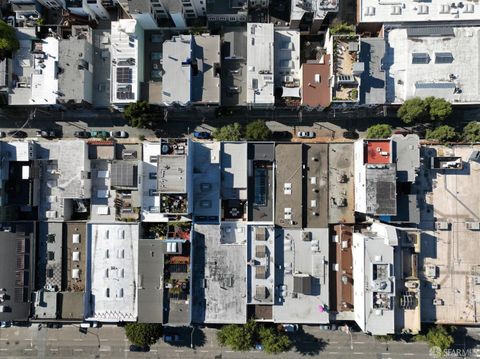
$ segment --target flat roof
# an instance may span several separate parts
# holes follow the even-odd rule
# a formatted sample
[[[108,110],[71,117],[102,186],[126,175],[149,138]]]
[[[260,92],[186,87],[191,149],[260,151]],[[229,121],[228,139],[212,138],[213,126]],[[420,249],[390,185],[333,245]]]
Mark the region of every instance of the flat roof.
[[[306,152],[305,156],[306,160],[306,188],[304,192],[306,192],[306,197],[303,204],[306,214],[306,220],[305,227],[314,228],[326,228],[328,225],[328,203],[329,199],[328,176],[328,144],[305,144],[304,148]]]
[[[130,161],[125,161],[122,160],[118,161],[113,161],[111,164],[111,172],[110,185],[111,187],[128,188],[132,188],[136,189],[138,184],[138,166],[136,162]]]
[[[360,103],[376,105],[379,104],[384,104],[386,100],[386,74],[384,69],[385,63],[385,56],[386,46],[384,38],[360,38],[360,62],[364,63],[364,70],[361,76],[360,97]]]
[[[63,222],[39,222],[39,243],[43,244],[39,248],[45,248],[45,251],[39,250],[39,256],[40,262],[45,264],[39,268],[39,276],[45,278],[44,285],[53,287],[58,290],[62,290],[62,276],[64,275],[63,256]]]
[[[302,206],[303,200],[303,144],[276,144],[275,149],[275,156],[276,160],[275,173],[276,182],[275,191],[275,224],[282,227],[295,227],[299,228],[303,226],[303,210]]]
[[[224,106],[234,106],[238,105],[242,106],[246,105],[247,91],[247,35],[244,27],[239,28],[233,28],[227,29],[223,36],[222,47],[221,69],[222,73],[221,86],[222,90],[221,97],[221,104]],[[236,88],[240,89],[237,91],[231,91]]]
[[[25,321],[30,317],[31,296],[31,292],[34,282],[34,275],[33,271],[35,254],[34,249],[35,238],[30,225],[16,224],[15,232],[8,232],[0,231],[0,241],[2,244],[2,249],[0,252],[0,282],[8,297],[0,304],[8,309],[0,312],[0,320],[5,321],[13,321],[11,320]]]
[[[66,263],[65,268],[67,288],[75,292],[84,292],[85,288],[86,269],[86,261],[87,253],[86,248],[87,241],[86,226],[86,222],[71,221],[73,222],[65,222],[65,232],[64,243],[66,246]],[[75,268],[80,270],[79,276],[79,280],[72,278],[72,272]]]
[[[281,301],[273,307],[273,322],[284,323],[311,324],[328,323],[330,315],[327,310],[329,303],[329,237],[327,228],[307,228],[303,229],[278,229],[278,237],[283,245],[277,246],[278,251],[283,252],[283,266],[276,267],[275,280],[279,287]],[[308,236],[312,240],[303,240],[304,236]],[[298,282],[303,283],[299,288]]]
[[[365,148],[366,153],[365,156],[365,163],[372,164],[387,164],[392,162],[391,144],[391,140],[367,140]]]
[[[404,0],[398,3],[380,2],[373,0],[360,0],[356,3],[358,8],[357,13],[358,21],[362,23],[402,23],[406,22],[431,23],[433,18],[437,22],[447,21],[449,22],[469,20],[479,20],[478,9],[478,5],[475,1],[465,0],[462,7],[453,6],[447,2],[432,2],[419,4],[413,0]]]
[[[408,134],[407,136],[399,135],[392,135],[391,139],[392,143],[392,152],[393,162],[395,162],[397,167],[397,181],[402,182],[415,182],[420,165],[420,141],[418,135],[412,134]]]
[[[273,105],[275,101],[274,94],[274,25],[271,23],[247,23],[247,82],[246,87],[248,104],[263,106]]]
[[[331,273],[335,275],[335,289],[336,287],[334,302],[335,307],[338,312],[353,311],[354,299],[353,272],[352,240],[353,226],[347,226],[341,224],[334,226],[337,242],[334,244],[335,248],[335,262],[338,266],[338,270]]]
[[[82,32],[78,32],[67,39],[62,39],[59,43],[59,66],[64,70],[59,74],[58,81],[59,90],[63,95],[60,101],[67,101],[72,100],[77,103],[84,101],[89,103],[93,103],[93,56],[94,50],[93,48],[91,30],[87,27]]]
[[[238,194],[234,195],[240,190],[243,190],[240,199],[246,199],[247,177],[247,142],[222,142],[220,155],[221,160],[222,196],[223,199],[231,199],[238,198]]]
[[[281,87],[285,83],[296,83],[296,87],[300,86],[301,75],[300,70],[300,32],[297,30],[280,30],[276,29],[274,32],[274,44],[275,66],[275,87]]]
[[[88,227],[89,245],[89,254],[86,297],[87,307],[86,314],[88,319],[106,322],[137,321],[137,299],[136,295],[137,285],[139,224],[114,223],[89,223]]]
[[[331,103],[330,74],[330,55],[325,54],[323,58],[323,63],[306,63],[302,64],[302,105],[314,107],[320,106],[323,107],[327,107]]]
[[[187,190],[187,165],[186,156],[180,155],[167,155],[158,157],[157,169],[158,189],[160,192],[171,193],[185,193]]]
[[[231,223],[225,228],[230,228],[230,236],[222,239],[222,231],[220,225],[207,225],[195,224],[194,229],[193,252],[197,253],[193,259],[193,265],[192,322],[197,323],[213,323],[226,324],[237,323],[241,324],[247,321],[246,241],[246,225],[241,223]],[[233,237],[235,243],[224,242]],[[244,238],[244,243],[236,242]]]
[[[386,64],[391,64],[386,68],[387,82],[387,102],[394,103],[401,103],[408,98],[433,96],[442,98],[454,103],[480,103],[480,78],[478,69],[480,65],[480,27],[453,27],[454,36],[447,35],[443,36],[423,36],[409,37],[407,28],[390,29],[385,35],[389,50],[387,54]],[[472,66],[464,66],[465,62]]]
[[[164,309],[163,301],[164,293],[163,289],[164,285],[163,275],[164,267],[164,255],[167,249],[167,244],[165,241],[146,239],[140,239],[138,243],[139,244],[138,255],[138,284],[137,288],[138,306],[138,321],[144,323],[163,323]]]
[[[275,230],[273,226],[264,226],[257,225],[248,227],[247,261],[250,263],[255,262],[255,266],[247,264],[247,300],[248,304],[273,304],[275,300],[275,264],[276,259],[275,244]]]
[[[71,319],[84,320],[84,292],[59,292],[60,298],[60,315],[62,319]]]
[[[396,192],[397,183],[396,176],[396,168],[395,164],[386,164],[382,165],[367,165],[366,174],[366,213],[377,215],[396,215],[397,211]],[[375,166],[375,168],[371,168],[371,166]],[[377,166],[383,166],[380,168]]]
[[[334,12],[338,11],[338,1],[334,0],[320,1],[322,0],[291,0],[291,19],[293,20],[300,21],[303,17],[305,13],[313,13],[314,20],[323,20],[329,12]]]
[[[353,143],[329,143],[328,168],[328,202],[329,200],[328,211],[329,223],[355,223],[355,206],[355,187],[353,175],[354,171]],[[342,202],[344,198],[346,202]]]
[[[193,56],[198,66],[198,73],[192,77],[192,101],[196,103],[209,104],[216,104],[220,103],[221,84],[220,75],[220,36],[218,35],[201,34],[194,36]]]
[[[194,168],[193,173],[193,211],[196,222],[218,222],[220,214],[220,146],[220,142],[193,142],[191,146],[193,153],[193,164]]]
[[[248,185],[249,189],[248,196],[248,217],[250,221],[263,222],[273,222],[274,198],[274,171],[275,143],[248,143],[248,158],[252,171],[249,175],[248,180]]]

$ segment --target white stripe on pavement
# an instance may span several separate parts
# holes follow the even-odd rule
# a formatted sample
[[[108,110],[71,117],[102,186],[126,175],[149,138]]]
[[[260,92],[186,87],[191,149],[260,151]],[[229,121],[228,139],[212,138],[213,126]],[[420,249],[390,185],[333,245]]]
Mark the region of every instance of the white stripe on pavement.
[[[6,348],[0,348],[0,351],[7,351],[10,349]]]
[[[79,338],[75,338],[74,341],[83,341],[83,339]]]
[[[59,339],[53,338],[48,338],[48,341],[56,341]]]
[[[100,341],[109,341],[109,339],[100,339]]]
[[[74,348],[73,351],[83,351],[83,349],[79,348]]]
[[[405,353],[402,355],[409,356],[413,356],[416,354],[412,353]]]
[[[58,348],[50,348],[51,351],[58,351]]]
[[[365,353],[361,352],[355,352],[352,354],[357,355],[362,355]]]

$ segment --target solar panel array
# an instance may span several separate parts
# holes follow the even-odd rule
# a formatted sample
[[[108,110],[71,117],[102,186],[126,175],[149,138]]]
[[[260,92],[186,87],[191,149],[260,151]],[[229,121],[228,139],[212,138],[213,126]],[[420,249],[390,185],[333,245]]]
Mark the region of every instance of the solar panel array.
[[[132,83],[133,79],[132,78],[132,68],[128,67],[117,67],[116,72],[117,83],[126,83],[128,84]]]

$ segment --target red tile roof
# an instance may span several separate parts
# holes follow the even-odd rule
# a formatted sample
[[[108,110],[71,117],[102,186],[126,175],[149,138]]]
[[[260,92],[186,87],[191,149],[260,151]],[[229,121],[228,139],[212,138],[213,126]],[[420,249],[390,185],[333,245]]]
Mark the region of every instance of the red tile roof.
[[[390,140],[385,140],[383,141],[368,141],[367,143],[366,150],[367,152],[365,156],[366,159],[366,163],[371,164],[384,164],[391,163],[391,147]]]

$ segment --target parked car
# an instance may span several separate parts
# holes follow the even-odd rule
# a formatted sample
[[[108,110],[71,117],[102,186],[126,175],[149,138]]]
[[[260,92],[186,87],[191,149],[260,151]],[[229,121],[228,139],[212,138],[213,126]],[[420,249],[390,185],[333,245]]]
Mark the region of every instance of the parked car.
[[[343,133],[343,137],[347,139],[352,139],[354,140],[359,138],[359,134],[357,132],[353,131],[346,131]]]
[[[0,138],[5,138],[7,134],[5,133],[7,132],[1,131],[0,132]]]
[[[285,332],[293,332],[291,333],[298,331],[298,325],[296,324],[284,324],[282,325]]]
[[[149,352],[150,350],[149,346],[144,346],[130,345],[129,349],[131,353],[132,352]]]
[[[59,323],[47,323],[47,328],[54,328],[56,329],[61,328],[62,325]]]
[[[291,132],[287,131],[273,131],[271,137],[274,139],[286,140],[290,140],[293,136]]]
[[[327,331],[331,330],[331,326],[327,324],[323,325],[320,325],[319,328],[320,330]]]
[[[88,332],[88,328],[86,328],[80,327],[79,330],[82,334],[87,334]]]
[[[26,132],[19,130],[15,130],[14,131],[10,131],[6,134],[14,138],[24,138],[28,137],[28,134]]]
[[[44,130],[40,131],[40,135],[42,138],[51,139],[59,137],[57,131],[52,129],[46,129],[48,130]]]
[[[99,130],[101,131],[93,131],[91,132],[91,136],[97,138],[110,138],[110,134],[109,132],[104,130]]]
[[[6,328],[11,326],[11,322],[9,321],[1,321],[0,324],[0,328]]]
[[[74,137],[83,139],[87,139],[91,137],[91,133],[87,131],[78,131],[74,132]]]
[[[315,138],[315,133],[311,131],[300,131],[297,133],[297,137],[302,138]]]
[[[200,139],[209,139],[211,136],[212,135],[208,132],[202,131],[195,131],[193,134],[195,138]]]
[[[255,346],[255,350],[262,351],[264,350],[264,348],[262,344],[258,343],[256,343]]]
[[[169,335],[164,335],[163,339],[165,343],[166,342],[179,342],[180,340],[180,336],[176,334],[171,334]]]
[[[128,138],[129,136],[129,134],[125,131],[113,131],[110,133],[111,137],[116,138]]]

